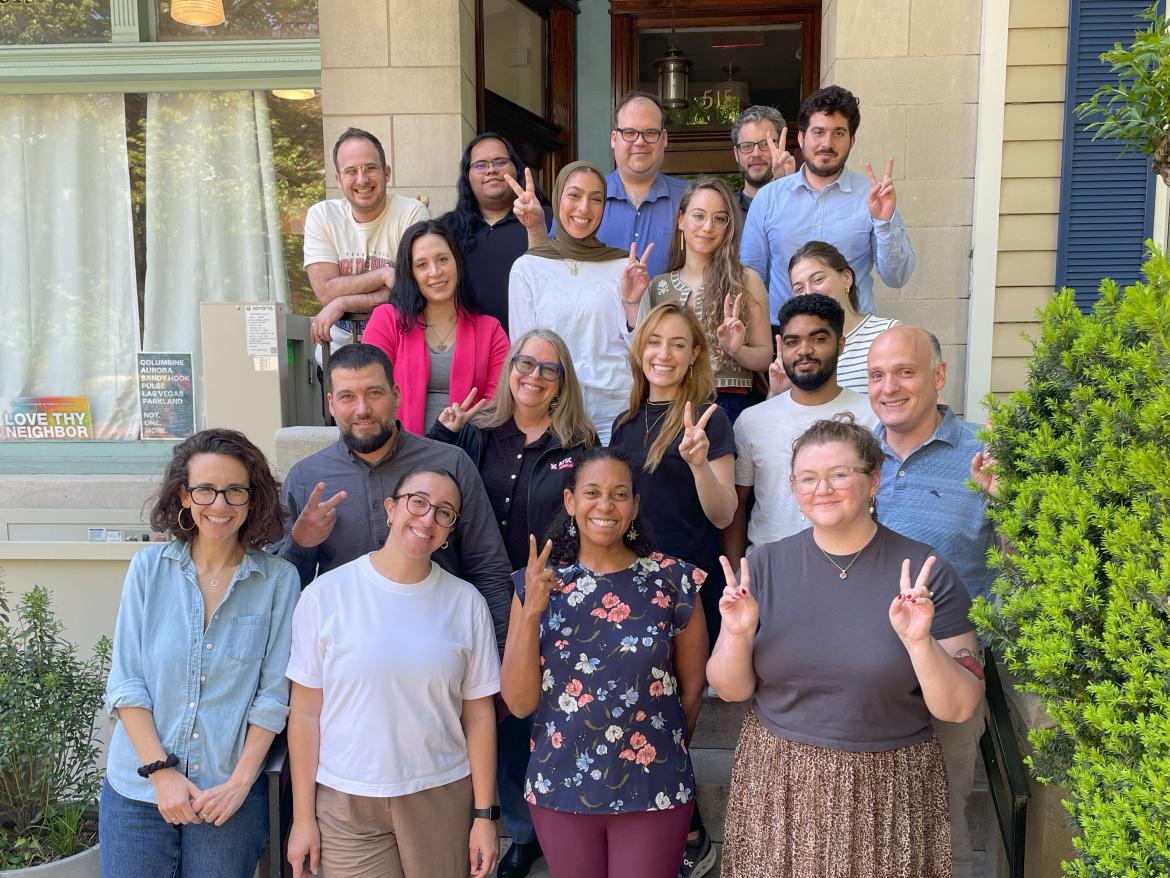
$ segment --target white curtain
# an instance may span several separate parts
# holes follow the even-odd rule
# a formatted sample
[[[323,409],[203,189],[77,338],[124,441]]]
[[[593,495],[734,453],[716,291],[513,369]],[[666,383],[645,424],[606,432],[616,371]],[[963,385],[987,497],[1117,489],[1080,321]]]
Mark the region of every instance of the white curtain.
[[[125,111],[122,95],[30,95],[0,97],[0,343],[0,413],[8,412],[12,398],[20,396],[88,396],[96,437],[104,439],[137,439],[138,432],[135,372],[139,330]]]
[[[199,302],[212,301],[289,301],[281,244],[281,228],[265,91],[149,94],[147,108],[146,161],[146,266],[143,350],[193,353],[195,375],[202,376]],[[197,392],[197,407],[204,410],[203,393]]]

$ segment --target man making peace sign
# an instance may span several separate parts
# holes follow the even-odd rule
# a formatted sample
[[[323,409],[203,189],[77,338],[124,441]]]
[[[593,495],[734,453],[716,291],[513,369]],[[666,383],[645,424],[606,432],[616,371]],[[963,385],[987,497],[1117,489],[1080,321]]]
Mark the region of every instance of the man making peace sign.
[[[800,171],[777,180],[761,189],[754,200],[744,228],[741,251],[743,263],[756,270],[767,283],[771,317],[792,295],[787,266],[791,255],[808,241],[819,240],[835,245],[846,258],[855,276],[862,314],[875,313],[872,273],[874,266],[884,284],[898,289],[908,283],[915,266],[915,257],[901,216],[896,209],[896,193],[892,178],[894,158],[888,159],[882,179],[867,165],[867,175],[845,169],[861,119],[856,96],[840,86],[831,86],[812,93],[801,105],[798,118],[798,140],[805,164]]]

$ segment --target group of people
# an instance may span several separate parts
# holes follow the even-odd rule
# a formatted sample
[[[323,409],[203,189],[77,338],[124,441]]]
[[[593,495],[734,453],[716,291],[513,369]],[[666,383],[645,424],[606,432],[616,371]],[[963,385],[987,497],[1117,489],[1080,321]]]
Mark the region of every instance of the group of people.
[[[618,102],[611,134],[615,171],[576,161],[559,172],[549,201],[511,145],[492,133],[473,138],[463,155],[456,210],[434,221],[420,203],[386,192],[390,168],[374,135],[348,129],[332,152],[343,197],[314,206],[306,223],[305,262],[322,307],[312,335],[333,348],[325,377],[339,442],[296,463],[279,489],[261,453],[240,433],[208,429],[177,446],[151,518],[173,540],[134,557],[119,613],[107,707],[117,718],[101,816],[103,874],[122,876],[199,868],[224,876],[249,875],[266,841],[262,756],[287,722],[294,811],[287,852],[295,875],[521,876],[543,855],[554,878],[702,876],[716,859],[698,807],[688,746],[708,687],[724,701],[752,701],[736,751],[723,854],[723,876],[969,876],[964,803],[972,785],[983,692],[980,652],[968,614],[971,598],[990,591],[986,555],[994,537],[985,511],[995,472],[970,427],[938,400],[948,372],[937,339],[926,330],[873,316],[872,269],[890,286],[905,284],[915,263],[890,176],[845,169],[860,119],[856,98],[836,85],[808,96],[797,121],[802,167],[785,148],[788,127],[773,108],[749,107],[731,130],[743,190],[709,177],[689,183],[664,175],[665,114],[654,96],[635,93]],[[351,343],[347,314],[371,312],[360,343]],[[499,858],[500,812],[513,842]]]

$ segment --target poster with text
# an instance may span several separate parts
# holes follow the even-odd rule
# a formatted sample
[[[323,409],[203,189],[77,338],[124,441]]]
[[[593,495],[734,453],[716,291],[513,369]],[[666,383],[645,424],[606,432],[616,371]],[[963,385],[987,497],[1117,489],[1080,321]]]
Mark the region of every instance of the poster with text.
[[[195,431],[195,414],[193,384],[192,353],[164,353],[142,352],[137,354],[139,397],[142,439],[181,439],[191,436]]]
[[[26,441],[93,440],[93,429],[89,398],[84,396],[13,397],[7,411],[0,412],[0,439]]]

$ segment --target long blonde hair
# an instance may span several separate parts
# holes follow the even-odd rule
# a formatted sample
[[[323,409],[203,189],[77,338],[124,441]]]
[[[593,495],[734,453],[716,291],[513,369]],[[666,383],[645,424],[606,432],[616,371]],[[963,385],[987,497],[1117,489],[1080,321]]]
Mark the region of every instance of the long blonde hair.
[[[680,202],[678,218],[684,217],[693,196],[700,190],[712,190],[722,199],[729,221],[724,238],[709,261],[703,276],[701,325],[710,345],[714,346],[711,356],[715,370],[737,366],[735,359],[718,345],[716,332],[723,320],[723,307],[728,297],[743,296],[740,318],[750,328],[749,315],[751,298],[747,291],[744,267],[740,258],[741,234],[742,223],[738,206],[730,190],[722,180],[712,177],[705,177],[692,182],[685,191]],[[685,238],[679,229],[672,239],[667,271],[677,271],[685,265],[686,257]]]
[[[590,446],[597,442],[596,431],[586,412],[580,387],[568,348],[559,335],[550,329],[536,328],[526,332],[513,343],[499,377],[496,392],[492,402],[475,417],[474,423],[482,429],[489,429],[503,425],[513,418],[515,402],[510,385],[510,377],[514,361],[528,341],[535,338],[545,341],[555,349],[563,370],[559,383],[559,389],[551,407],[551,431],[564,449],[581,445]]]
[[[629,359],[633,376],[633,384],[628,409],[617,421],[619,426],[632,420],[649,396],[649,384],[642,367],[642,357],[651,335],[662,320],[671,315],[679,316],[688,326],[696,352],[696,358],[684,377],[677,396],[670,406],[658,436],[650,447],[643,468],[645,472],[654,472],[674,440],[684,428],[685,403],[691,403],[693,417],[697,422],[705,405],[713,400],[716,385],[712,369],[709,348],[700,322],[692,311],[676,302],[668,302],[655,307],[640,323],[632,339]]]

